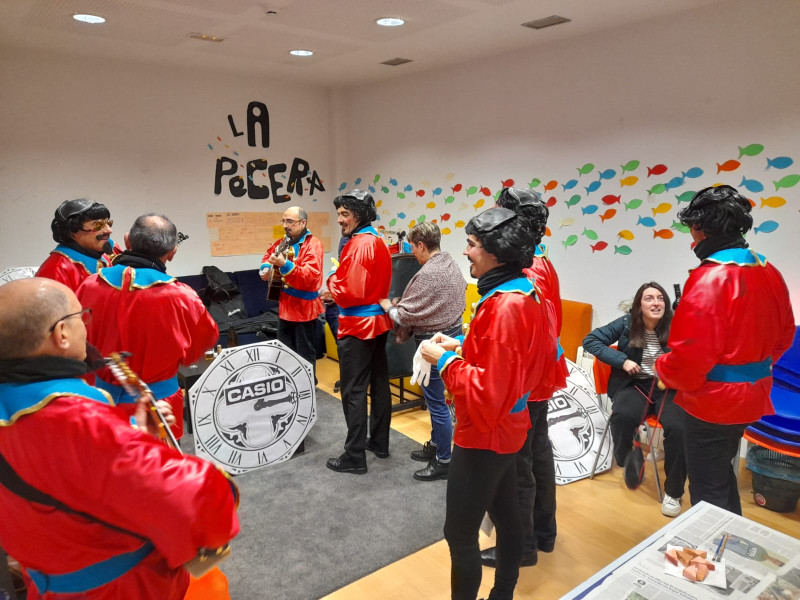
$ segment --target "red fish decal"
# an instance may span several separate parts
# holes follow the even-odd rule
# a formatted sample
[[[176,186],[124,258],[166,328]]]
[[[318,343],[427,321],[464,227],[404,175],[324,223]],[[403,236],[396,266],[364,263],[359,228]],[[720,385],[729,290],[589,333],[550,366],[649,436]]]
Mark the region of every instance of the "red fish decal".
[[[546,205],[548,208],[552,208],[556,203],[557,201],[555,197],[551,197],[547,200]]]
[[[604,241],[600,241],[594,245],[590,245],[590,248],[591,246],[593,252],[597,251],[601,251],[608,247],[608,243]]]
[[[615,195],[607,195],[602,198],[602,202],[607,205],[611,205],[615,203],[620,203],[621,197],[621,195],[613,196]]]
[[[669,229],[663,229],[659,230],[654,230],[653,235],[654,238],[670,239],[674,237],[674,232]]]
[[[501,181],[501,186],[505,188],[508,187],[513,187],[514,183],[514,179],[507,179],[503,181]]]
[[[482,186],[480,188],[480,193],[485,196],[492,196],[491,191],[488,187]]]
[[[614,209],[609,209],[604,212],[604,213],[600,215],[601,221],[602,222],[604,222],[614,217],[615,216],[617,211]]]
[[[448,213],[444,213],[446,214],[440,216],[440,219],[443,221],[448,221],[451,217],[452,216]]]
[[[737,160],[731,159],[721,164],[717,162],[717,174],[723,171],[728,172],[733,171],[739,168],[742,164]]]
[[[418,197],[422,197],[425,195],[425,191],[421,189],[416,191],[416,196]]]
[[[452,193],[456,193],[462,190],[463,185],[459,183],[450,189],[454,192]]]
[[[549,191],[556,188],[558,184],[559,183],[555,180],[550,180],[545,186],[544,191]]]
[[[664,173],[668,170],[667,166],[663,164],[657,164],[656,166],[646,168],[648,172],[647,175],[649,177],[652,175],[660,175]]]

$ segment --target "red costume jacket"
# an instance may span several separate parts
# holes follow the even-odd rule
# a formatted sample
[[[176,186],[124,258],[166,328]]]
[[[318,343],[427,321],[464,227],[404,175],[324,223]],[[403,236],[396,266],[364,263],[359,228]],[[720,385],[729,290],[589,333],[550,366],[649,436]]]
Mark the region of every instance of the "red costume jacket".
[[[717,424],[741,424],[753,422],[765,415],[775,414],[769,397],[772,384],[771,366],[791,346],[795,330],[794,320],[787,287],[780,273],[760,255],[748,249],[736,248],[717,252],[706,259],[690,275],[672,322],[668,344],[672,351],[660,357],[655,364],[658,376],[668,387],[678,390],[675,401],[696,418]]]
[[[446,352],[437,363],[447,389],[453,394],[457,420],[454,442],[462,448],[487,449],[502,454],[516,453],[523,445],[531,421],[526,405],[531,390],[537,389],[543,375],[555,362],[554,342],[544,306],[536,298],[532,282],[526,278],[518,278],[505,283],[490,291],[479,301],[475,315],[463,340],[460,357],[454,352]],[[541,352],[544,347],[554,348],[551,353]]]
[[[530,401],[548,401],[555,392],[566,387],[566,380],[569,373],[565,358],[559,342],[562,323],[562,309],[558,276],[547,254],[546,248],[542,245],[538,245],[531,267],[522,271],[526,276],[533,279],[543,303],[547,310],[547,317],[553,328],[552,334],[557,346],[556,358],[553,367],[542,378],[540,387],[531,393]]]
[[[75,292],[82,282],[91,275],[97,273],[98,269],[111,266],[110,256],[104,254],[98,259],[78,251],[73,248],[59,244],[50,254],[40,267],[35,276],[49,278],[64,284]],[[118,247],[114,246],[116,255]]]
[[[292,246],[294,250],[294,257],[278,269],[284,286],[279,300],[279,318],[287,321],[302,322],[314,320],[325,310],[319,295],[323,280],[322,269],[324,251],[320,240],[308,232]],[[267,261],[282,240],[276,240],[263,256],[260,271],[271,269],[272,265]]]
[[[0,500],[5,516],[0,521],[0,545],[26,569],[29,600],[82,599],[102,600],[183,599],[190,579],[181,565],[193,558],[201,547],[220,548],[239,532],[235,486],[213,464],[193,456],[183,456],[145,432],[132,428],[125,413],[102,397],[100,391],[77,379],[59,379],[29,384],[0,383],[0,453],[23,480],[71,508],[146,538],[154,548],[139,538],[63,510],[31,502],[0,485]],[[101,584],[87,572],[89,566],[139,550],[136,564],[119,569],[112,580]],[[71,593],[44,592],[33,583],[43,575],[59,575],[81,571],[70,578],[70,585],[93,586],[85,591]],[[57,577],[50,581],[50,590],[67,583]]]
[[[328,277],[327,286],[335,302],[340,308],[338,337],[354,336],[360,339],[372,339],[392,328],[392,321],[380,306],[379,301],[388,296],[392,274],[391,256],[385,243],[373,227],[368,226],[355,233],[342,249],[339,267]]]
[[[77,295],[82,305],[93,309],[92,322],[87,328],[89,342],[96,346],[105,357],[112,352],[126,351],[132,354],[128,361],[131,367],[152,389],[157,398],[168,400],[179,423],[173,429],[177,438],[182,434],[183,397],[177,382],[177,371],[180,365],[188,365],[202,357],[204,352],[215,344],[219,335],[216,324],[195,292],[190,287],[155,269],[147,268],[135,268],[118,264],[88,278],[79,288]],[[117,385],[115,378],[107,369],[99,370],[97,385],[108,391],[117,402],[124,405],[131,412],[136,408],[132,398],[126,395],[119,396],[106,384]]]

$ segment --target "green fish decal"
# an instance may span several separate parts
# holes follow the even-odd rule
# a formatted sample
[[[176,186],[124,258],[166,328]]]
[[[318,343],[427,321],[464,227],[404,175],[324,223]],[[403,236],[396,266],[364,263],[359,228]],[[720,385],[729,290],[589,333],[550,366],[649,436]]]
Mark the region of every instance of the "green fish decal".
[[[421,215],[417,220],[419,224],[420,223],[424,222],[426,218],[425,215]]]
[[[566,203],[566,206],[569,207],[576,204],[580,202],[581,198],[580,195],[575,194],[577,195],[573,195]]]
[[[389,222],[389,225],[390,227],[395,225],[398,219],[394,218]]]
[[[638,168],[640,164],[640,160],[630,160],[625,164],[621,166],[622,173],[629,171],[633,171]]]
[[[401,192],[398,192],[397,195],[398,198],[401,199],[405,199],[406,196],[405,193]]]
[[[380,179],[380,175],[378,174],[376,174],[373,180],[373,184],[377,183]]]
[[[660,194],[664,193],[667,189],[666,184],[662,183],[658,183],[660,184],[656,184],[649,190],[648,191],[648,195],[659,194]]]
[[[387,193],[389,192],[389,188],[385,186],[383,186],[382,185],[381,190],[383,193]]]
[[[475,194],[478,190],[478,187],[476,186],[472,186],[467,189],[466,194],[468,196]]]
[[[692,191],[687,191],[683,193],[675,196],[678,202],[678,203],[685,202],[690,202],[696,192]]]
[[[581,175],[582,175],[590,173],[594,170],[595,166],[593,163],[586,163],[581,167],[577,169],[580,176]]]
[[[592,240],[596,240],[598,239],[598,235],[595,231],[585,228],[581,235],[585,235],[588,239]]]
[[[676,230],[682,233],[689,233],[691,229],[687,226],[677,221],[673,221],[671,228]]]
[[[497,201],[498,198],[502,191],[502,189],[499,189],[493,196],[495,201]]]
[[[537,187],[541,184],[541,180],[537,178],[533,178],[528,184],[530,189]]]
[[[751,144],[744,147],[738,147],[739,153],[738,159],[746,155],[751,157],[759,155],[764,149],[764,146],[760,144]]]
[[[578,236],[573,234],[569,236],[566,240],[562,242],[565,248],[566,248],[575,244],[578,240]]]
[[[635,199],[625,203],[625,210],[634,210],[638,208],[642,205],[643,201],[640,199]]]
[[[617,254],[628,255],[632,253],[632,249],[625,245],[621,245],[623,246],[615,246],[615,248],[614,253]]]
[[[790,188],[795,186],[800,180],[800,175],[796,174],[791,174],[793,175],[788,175],[777,181],[773,182],[775,186],[776,191],[782,188]]]
[[[453,203],[455,199],[453,195],[446,197],[444,201],[445,203],[446,204]]]

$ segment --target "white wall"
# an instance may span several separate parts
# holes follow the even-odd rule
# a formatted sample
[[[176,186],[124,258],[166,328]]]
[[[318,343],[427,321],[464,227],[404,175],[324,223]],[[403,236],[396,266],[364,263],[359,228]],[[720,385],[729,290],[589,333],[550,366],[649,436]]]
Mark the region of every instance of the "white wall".
[[[483,195],[450,192],[451,186],[488,186],[493,194],[508,177],[521,186],[538,177],[543,183],[557,179],[559,187],[544,197],[556,196],[549,223],[553,235],[545,240],[560,276],[563,297],[593,303],[596,325],[618,316],[617,303],[632,296],[640,283],[655,278],[671,292],[673,283],[682,283],[697,260],[689,248],[690,236],[675,231],[672,239],[653,238],[653,230],[669,229],[679,208],[676,195],[720,182],[738,186],[744,176],[764,183],[764,193],[745,193],[758,203],[753,213],[756,226],[769,219],[780,225],[773,233],[749,234],[748,241],[781,269],[793,294],[795,310],[800,315],[800,265],[796,259],[800,201],[800,185],[777,192],[772,182],[787,174],[800,173],[800,77],[796,76],[800,53],[800,4],[791,0],[750,1],[725,3],[620,29],[381,84],[347,90],[335,105],[334,119],[343,120],[348,137],[340,182],[350,186],[360,176],[364,187],[379,175],[375,196],[383,201],[380,224],[405,229],[422,215],[453,231],[443,239],[444,249],[460,256],[466,236],[454,223],[470,219]],[[668,193],[648,196],[647,190],[693,167],[701,167],[705,174]],[[766,148],[756,157],[743,156],[739,170],[717,174],[716,164],[739,157],[738,146],[760,143]],[[621,195],[623,203],[642,198],[641,208],[626,211],[622,204],[612,204],[618,214],[602,224],[598,215],[608,208],[600,201],[604,195]],[[636,186],[620,186],[620,166],[633,159],[641,161]],[[560,185],[578,176],[577,168],[591,161],[597,167],[572,190],[564,192]],[[608,167],[618,174],[590,195],[583,189]],[[765,170],[767,157],[790,156],[795,163],[786,170]],[[637,225],[639,217],[654,217],[652,209],[665,202],[672,206],[667,213],[656,215],[657,227]],[[761,208],[761,197],[781,196],[788,202],[780,208]],[[670,168],[665,175],[647,178],[646,167],[662,163]],[[597,213],[585,216],[579,209],[591,203],[600,206]],[[620,240],[616,234],[624,229],[635,233],[634,241]],[[578,191],[582,200],[568,209],[564,203]],[[598,241],[590,241],[582,234],[585,227],[598,233]],[[631,255],[614,254],[615,245],[631,247]],[[606,240],[608,248],[593,252],[590,244]],[[397,197],[406,184],[414,187],[406,199]],[[575,233],[578,242],[566,248],[562,243]],[[440,222],[444,212],[452,215],[448,222]],[[570,217],[575,224],[558,226]],[[386,184],[389,194],[377,189]],[[431,197],[438,186],[443,193]]]
[[[0,192],[2,200],[0,227],[0,267],[40,265],[54,245],[49,226],[54,210],[63,199],[88,197],[108,205],[116,224],[113,238],[119,242],[137,215],[152,211],[166,213],[190,239],[184,243],[168,270],[175,275],[198,273],[203,265],[214,264],[226,270],[256,268],[261,256],[211,257],[205,214],[216,211],[282,211],[288,204],[275,205],[271,200],[235,199],[227,190],[227,179],[220,196],[213,193],[216,158],[223,152],[239,151],[241,161],[265,157],[270,163],[286,162],[289,169],[295,157],[303,158],[324,178],[326,191],[315,195],[293,196],[293,202],[309,210],[329,212],[333,195],[329,106],[328,93],[323,89],[213,72],[195,72],[150,65],[16,52],[4,48],[0,54],[0,130],[4,136],[0,145]],[[249,148],[244,137],[234,137],[226,117],[231,113],[239,130],[244,130],[246,109],[251,100],[266,103],[270,114],[271,141],[269,149]]]

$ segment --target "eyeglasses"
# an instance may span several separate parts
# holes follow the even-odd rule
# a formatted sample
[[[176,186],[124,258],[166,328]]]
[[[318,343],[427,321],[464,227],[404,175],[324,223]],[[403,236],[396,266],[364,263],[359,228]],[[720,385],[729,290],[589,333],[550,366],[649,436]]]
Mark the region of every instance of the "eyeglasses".
[[[57,325],[61,322],[65,320],[73,317],[80,316],[80,317],[85,326],[86,325],[90,324],[92,319],[92,308],[84,308],[80,311],[68,314],[64,316],[59,319],[50,327],[48,331],[52,333]]]
[[[99,219],[92,222],[88,222],[83,224],[89,226],[89,229],[82,228],[82,231],[87,232],[97,232],[103,230],[106,226],[111,227],[113,226],[113,219]]]
[[[290,226],[300,222],[303,219],[299,220],[285,219],[281,219],[281,222],[280,220],[281,225]]]

